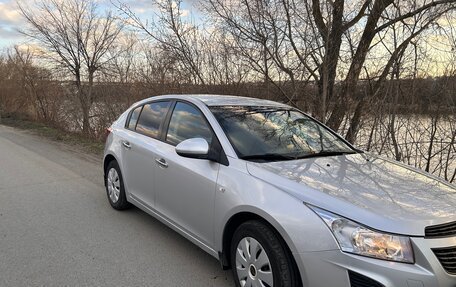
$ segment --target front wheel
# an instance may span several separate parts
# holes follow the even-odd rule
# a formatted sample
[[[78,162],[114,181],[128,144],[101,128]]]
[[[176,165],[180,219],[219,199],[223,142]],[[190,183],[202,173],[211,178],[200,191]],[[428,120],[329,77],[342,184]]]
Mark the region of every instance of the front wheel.
[[[241,287],[253,287],[257,286],[264,287],[295,287],[300,286],[299,278],[296,266],[289,252],[284,243],[272,229],[267,225],[259,221],[248,221],[239,226],[234,234],[231,245],[231,265],[233,270],[236,286]]]

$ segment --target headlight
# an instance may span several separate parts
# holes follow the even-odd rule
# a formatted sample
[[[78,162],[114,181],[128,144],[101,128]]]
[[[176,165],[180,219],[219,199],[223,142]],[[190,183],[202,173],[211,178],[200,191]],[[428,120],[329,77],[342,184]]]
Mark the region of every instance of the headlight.
[[[394,235],[375,231],[345,218],[321,209],[311,206],[309,206],[316,214],[320,216],[333,233],[340,246],[341,250],[347,252],[370,257],[399,262],[414,263],[413,251],[409,237]]]

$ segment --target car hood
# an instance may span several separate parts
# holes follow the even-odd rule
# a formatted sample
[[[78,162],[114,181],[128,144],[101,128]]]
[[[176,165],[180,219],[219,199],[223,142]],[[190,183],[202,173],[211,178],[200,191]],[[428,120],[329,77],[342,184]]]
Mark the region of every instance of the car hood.
[[[377,230],[399,234],[404,234],[414,236],[423,236],[425,227],[456,220],[456,187],[430,175],[394,161],[370,154],[354,154],[328,157],[311,158],[299,160],[263,163],[247,162],[247,168],[250,174],[291,194],[304,202],[327,210],[348,218]]]

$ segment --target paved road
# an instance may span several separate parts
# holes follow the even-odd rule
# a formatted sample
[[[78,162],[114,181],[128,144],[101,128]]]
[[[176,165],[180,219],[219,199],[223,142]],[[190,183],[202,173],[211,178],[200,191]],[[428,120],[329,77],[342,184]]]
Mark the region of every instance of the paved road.
[[[136,208],[122,212],[115,211],[110,207],[105,195],[99,159],[85,154],[75,148],[52,142],[22,131],[0,125],[0,286],[165,286],[233,286],[231,273],[220,269],[219,262],[155,219]]]

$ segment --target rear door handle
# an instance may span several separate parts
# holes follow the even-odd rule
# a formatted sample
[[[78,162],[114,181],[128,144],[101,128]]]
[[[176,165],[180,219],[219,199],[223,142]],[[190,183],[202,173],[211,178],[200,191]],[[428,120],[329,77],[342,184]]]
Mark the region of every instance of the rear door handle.
[[[122,144],[126,149],[131,149],[131,144],[127,141],[123,141]]]
[[[168,166],[168,165],[165,159],[161,158],[158,158],[154,160],[162,167],[165,168],[169,167]]]

